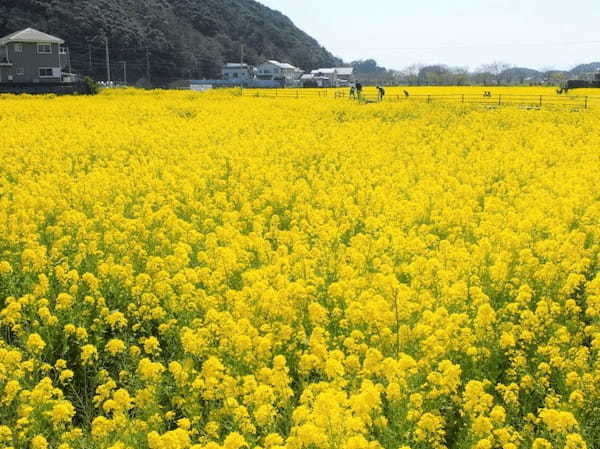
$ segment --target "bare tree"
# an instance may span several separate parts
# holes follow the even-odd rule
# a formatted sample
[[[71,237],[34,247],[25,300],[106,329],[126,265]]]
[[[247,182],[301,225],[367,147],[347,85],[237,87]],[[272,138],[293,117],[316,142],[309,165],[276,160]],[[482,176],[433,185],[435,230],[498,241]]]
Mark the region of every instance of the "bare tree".
[[[419,84],[419,73],[423,66],[420,64],[413,64],[402,71],[403,75],[405,78],[405,82],[410,85],[414,85]]]
[[[477,74],[481,75],[482,80],[484,85],[495,84],[500,84],[501,80],[501,74],[512,67],[508,64],[503,62],[496,61],[489,64],[485,64],[476,70]]]
[[[464,85],[469,84],[470,78],[470,73],[468,68],[462,67],[452,67],[450,71],[452,78],[452,84],[459,86],[463,86]]]

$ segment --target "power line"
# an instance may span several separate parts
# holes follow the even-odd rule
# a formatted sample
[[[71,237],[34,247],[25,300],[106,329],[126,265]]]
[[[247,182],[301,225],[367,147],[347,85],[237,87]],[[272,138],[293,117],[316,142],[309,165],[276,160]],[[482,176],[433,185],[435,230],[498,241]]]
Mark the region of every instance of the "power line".
[[[81,59],[75,59],[71,59],[73,63],[81,66],[88,65],[89,65],[88,61],[85,61]],[[106,62],[93,62],[90,66],[97,67],[106,67]],[[145,68],[145,64],[141,63],[138,63],[127,61],[127,64],[133,66],[137,66],[143,68]],[[117,61],[119,62],[110,62],[111,69],[115,67],[122,67],[122,61]]]
[[[127,61],[121,61],[121,63],[123,66],[123,79],[125,84],[127,84]]]
[[[127,61],[120,61],[118,62],[111,62],[110,65],[112,74],[116,70],[121,70],[123,67],[123,62],[126,62],[127,66],[127,69],[132,68],[139,71],[145,71],[147,67],[145,63],[139,63]],[[94,70],[106,69],[106,62],[93,62],[91,69],[87,61],[82,60],[72,59],[72,64],[81,70],[85,67],[87,70]],[[214,69],[214,65],[198,65],[197,68],[200,69]]]
[[[151,81],[150,66],[150,52],[148,47],[146,45],[146,78],[148,83],[152,82]]]

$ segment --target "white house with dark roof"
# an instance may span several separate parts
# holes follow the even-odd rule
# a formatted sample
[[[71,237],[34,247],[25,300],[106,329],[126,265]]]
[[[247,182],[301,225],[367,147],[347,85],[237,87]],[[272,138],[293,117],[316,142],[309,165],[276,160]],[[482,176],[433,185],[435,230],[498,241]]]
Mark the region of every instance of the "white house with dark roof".
[[[312,71],[309,75],[304,77],[304,82],[314,82],[320,87],[333,87],[348,86],[354,83],[354,67],[334,67],[332,68],[320,68]]]
[[[33,83],[56,82],[62,81],[63,71],[69,64],[69,56],[63,39],[42,32],[31,28],[27,28],[0,38],[0,83]]]
[[[255,71],[254,67],[248,64],[244,63],[226,63],[222,68],[222,75],[223,79],[235,82],[240,81],[249,81],[255,79]]]
[[[294,85],[298,83],[303,73],[302,70],[290,64],[273,60],[269,60],[261,64],[257,67],[256,75],[258,79],[278,81],[285,85]]]

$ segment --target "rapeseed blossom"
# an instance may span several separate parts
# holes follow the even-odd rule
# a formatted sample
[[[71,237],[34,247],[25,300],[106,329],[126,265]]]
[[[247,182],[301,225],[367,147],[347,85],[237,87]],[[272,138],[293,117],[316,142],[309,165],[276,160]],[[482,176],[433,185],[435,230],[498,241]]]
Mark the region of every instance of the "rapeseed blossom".
[[[522,449],[588,449],[598,442],[600,325],[600,199],[599,111],[484,108],[470,105],[405,103],[360,104],[331,98],[295,99],[241,97],[229,90],[206,93],[125,90],[107,92],[95,97],[1,97],[3,134],[0,143],[0,446],[24,448],[173,449]],[[547,94],[543,87],[524,91]]]

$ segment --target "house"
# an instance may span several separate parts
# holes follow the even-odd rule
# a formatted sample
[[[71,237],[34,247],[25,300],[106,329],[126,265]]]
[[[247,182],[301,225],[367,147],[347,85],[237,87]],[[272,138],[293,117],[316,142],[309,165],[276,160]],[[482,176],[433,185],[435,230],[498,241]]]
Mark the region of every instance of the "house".
[[[305,74],[301,76],[300,81],[303,87],[308,88],[323,88],[332,87],[331,79],[326,76],[319,76],[311,73],[309,74]]]
[[[348,86],[354,83],[354,67],[335,67],[333,68],[321,68],[311,71],[312,78],[319,87],[335,87]]]
[[[224,80],[234,81],[249,81],[255,79],[255,71],[254,67],[249,65],[245,63],[226,63],[222,68],[222,76]]]
[[[287,63],[282,63],[274,60],[270,60],[260,64],[257,68],[257,78],[261,80],[268,80],[277,81],[284,85],[297,85],[303,72],[298,68]]]
[[[0,38],[0,83],[31,83],[62,82],[64,68],[69,67],[69,57],[64,40],[31,28],[28,28]]]
[[[338,82],[343,83],[349,85],[355,82],[354,72],[354,68],[352,67],[337,67],[335,69]]]

